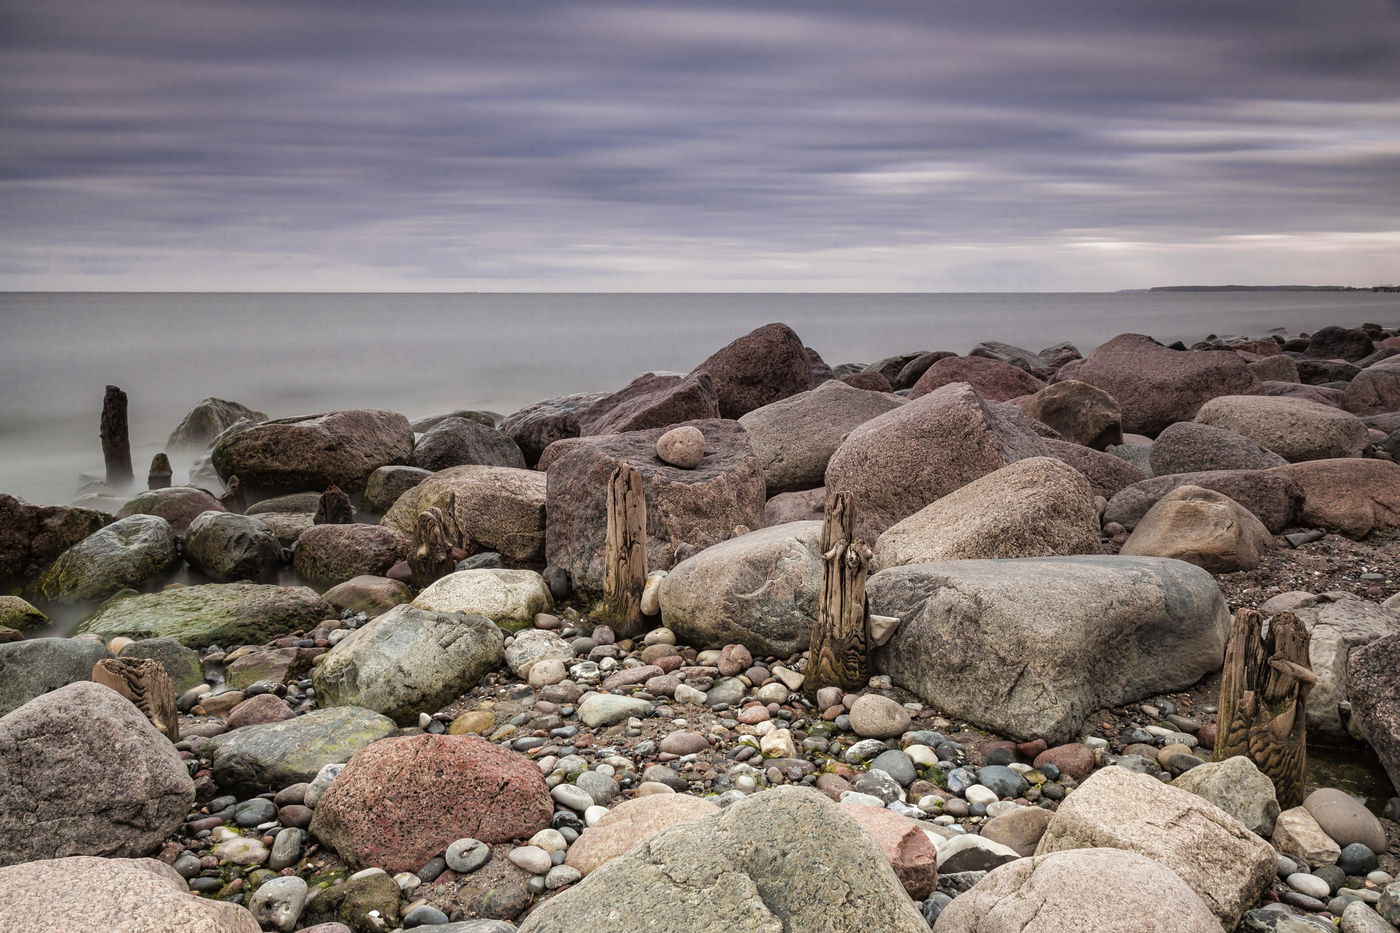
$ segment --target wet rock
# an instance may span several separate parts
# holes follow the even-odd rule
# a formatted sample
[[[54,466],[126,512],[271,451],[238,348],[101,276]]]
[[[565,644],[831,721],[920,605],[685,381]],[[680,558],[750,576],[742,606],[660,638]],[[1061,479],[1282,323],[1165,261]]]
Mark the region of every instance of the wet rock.
[[[0,493],[0,583],[36,576],[51,562],[61,554],[111,521],[113,516],[101,511],[63,506],[35,506],[9,495]]]
[[[207,511],[226,511],[225,506],[207,490],[190,486],[173,486],[165,488],[140,492],[127,501],[116,514],[119,519],[135,515],[151,515],[167,520],[177,536],[183,536],[191,523],[195,518]]]
[[[311,630],[320,621],[334,614],[328,604],[310,588],[238,583],[224,583],[174,588],[158,593],[130,596],[107,604],[79,626],[78,632],[96,634],[106,639],[122,635],[133,638],[171,636],[190,647],[201,648],[214,644],[259,644],[290,632]]]
[[[532,470],[481,466],[460,466],[437,473],[402,494],[381,520],[382,524],[409,535],[414,533],[418,515],[430,507],[438,507],[450,512],[462,537],[454,543],[469,551],[495,550],[510,564],[536,564],[544,560],[546,483],[544,475]]]
[[[375,469],[367,478],[361,506],[366,512],[383,513],[388,511],[402,494],[418,485],[433,475],[431,471],[414,466],[391,465]]]
[[[391,527],[357,523],[353,524],[319,524],[306,531],[299,537],[293,561],[295,571],[305,579],[322,584],[338,584],[362,575],[382,575],[395,564],[406,557],[412,545],[409,536]]]
[[[89,601],[105,598],[124,588],[139,588],[148,580],[169,570],[179,561],[175,534],[170,524],[163,518],[146,515],[134,515],[119,520],[95,532],[62,553],[34,584],[33,591],[42,598],[67,603]]]
[[[191,522],[185,535],[184,556],[188,563],[215,582],[253,581],[261,582],[274,578],[282,563],[282,546],[277,536],[267,524],[255,517],[219,511],[203,512]]]
[[[200,750],[212,758],[213,776],[218,785],[231,793],[252,795],[314,779],[324,765],[349,761],[357,751],[379,739],[395,733],[393,720],[368,710],[354,707],[336,707],[314,711],[288,721],[247,727],[212,738]]]
[[[412,591],[402,582],[381,576],[371,575],[359,575],[335,586],[323,593],[323,597],[335,610],[361,612],[373,619],[395,606],[412,601]]]
[[[211,459],[222,480],[237,474],[246,489],[275,492],[323,489],[333,484],[349,492],[361,489],[368,475],[380,466],[407,463],[413,451],[413,435],[406,418],[398,414],[380,410],[350,410],[265,422],[215,443]]]
[[[34,699],[69,684],[90,679],[92,669],[97,662],[112,656],[101,640],[94,638],[70,638],[50,637],[28,639],[0,644],[0,716],[7,714]]]

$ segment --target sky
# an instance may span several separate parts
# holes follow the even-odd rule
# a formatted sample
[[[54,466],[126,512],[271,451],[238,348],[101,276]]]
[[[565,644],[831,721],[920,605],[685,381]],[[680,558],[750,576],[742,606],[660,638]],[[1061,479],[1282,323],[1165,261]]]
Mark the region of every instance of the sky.
[[[898,2],[569,2],[430,0],[0,0],[0,290],[465,291],[1098,291],[1172,284],[1376,284],[1400,281],[1400,0],[902,0]]]

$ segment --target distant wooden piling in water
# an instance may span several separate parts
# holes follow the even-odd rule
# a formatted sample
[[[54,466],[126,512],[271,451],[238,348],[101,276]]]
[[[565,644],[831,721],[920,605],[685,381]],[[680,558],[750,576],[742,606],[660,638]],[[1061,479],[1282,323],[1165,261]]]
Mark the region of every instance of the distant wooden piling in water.
[[[159,451],[153,458],[148,473],[148,489],[153,490],[171,487],[172,482],[173,469],[167,454]]]
[[[126,393],[118,387],[108,384],[105,393],[100,424],[100,434],[106,471],[106,481],[108,485],[118,486],[128,484],[134,479],[128,424],[128,399]]]

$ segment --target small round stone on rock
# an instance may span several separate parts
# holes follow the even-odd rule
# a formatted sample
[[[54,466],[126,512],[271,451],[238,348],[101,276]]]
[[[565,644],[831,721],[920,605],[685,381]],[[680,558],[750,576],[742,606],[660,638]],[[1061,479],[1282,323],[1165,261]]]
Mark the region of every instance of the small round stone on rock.
[[[698,466],[703,458],[705,450],[705,439],[703,433],[694,426],[684,425],[667,431],[656,442],[657,455],[664,462],[680,468],[692,469]]]

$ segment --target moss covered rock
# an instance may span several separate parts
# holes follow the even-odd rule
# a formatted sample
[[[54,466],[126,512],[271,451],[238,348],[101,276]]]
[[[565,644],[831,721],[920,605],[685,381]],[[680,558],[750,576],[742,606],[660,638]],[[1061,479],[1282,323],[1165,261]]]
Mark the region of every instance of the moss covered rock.
[[[151,578],[166,572],[179,561],[174,529],[166,519],[152,515],[131,515],[95,532],[65,551],[37,580],[31,591],[44,598],[62,602],[80,602],[105,598],[127,587],[138,588]]]
[[[137,595],[108,603],[79,626],[79,632],[99,634],[106,640],[121,634],[136,639],[169,636],[190,647],[200,648],[215,644],[261,644],[294,631],[310,629],[335,613],[313,589],[262,584],[231,583],[172,588],[159,593]]]

